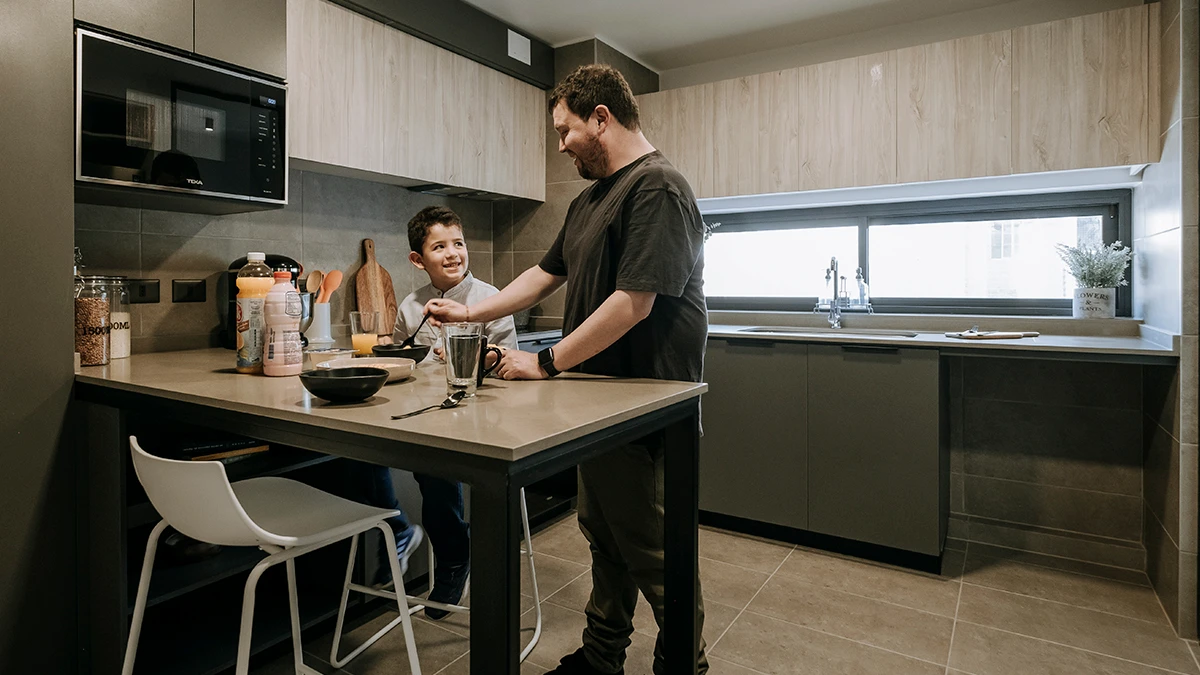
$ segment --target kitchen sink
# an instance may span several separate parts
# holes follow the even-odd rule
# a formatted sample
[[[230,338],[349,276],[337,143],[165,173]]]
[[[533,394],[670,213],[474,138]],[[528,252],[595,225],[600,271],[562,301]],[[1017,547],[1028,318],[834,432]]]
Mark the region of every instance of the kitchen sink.
[[[883,329],[848,329],[844,328],[838,329],[814,327],[756,326],[741,329],[737,332],[748,333],[827,335],[862,336],[873,337],[899,337],[910,338],[917,337],[917,332]]]

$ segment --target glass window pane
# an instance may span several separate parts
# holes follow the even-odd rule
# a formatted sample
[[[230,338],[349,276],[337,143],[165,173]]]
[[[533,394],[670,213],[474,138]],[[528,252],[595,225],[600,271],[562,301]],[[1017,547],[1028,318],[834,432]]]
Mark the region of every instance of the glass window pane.
[[[813,228],[715,232],[705,245],[705,294],[712,297],[815,297],[825,295],[825,272],[832,257],[838,257],[840,273],[852,281],[858,262],[858,228],[852,226]]]
[[[870,261],[869,279],[873,296],[892,298],[991,298],[1058,299],[1071,298],[1075,283],[1055,249],[1056,244],[1102,243],[1102,217],[1094,216],[870,226],[868,230]]]

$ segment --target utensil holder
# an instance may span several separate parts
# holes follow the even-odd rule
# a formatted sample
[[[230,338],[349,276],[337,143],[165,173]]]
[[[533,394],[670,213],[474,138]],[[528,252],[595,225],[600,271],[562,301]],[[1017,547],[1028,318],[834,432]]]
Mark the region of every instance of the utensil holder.
[[[330,303],[313,303],[312,308],[312,322],[305,334],[310,346],[314,348],[328,348],[332,346],[334,341],[331,335],[330,312]]]

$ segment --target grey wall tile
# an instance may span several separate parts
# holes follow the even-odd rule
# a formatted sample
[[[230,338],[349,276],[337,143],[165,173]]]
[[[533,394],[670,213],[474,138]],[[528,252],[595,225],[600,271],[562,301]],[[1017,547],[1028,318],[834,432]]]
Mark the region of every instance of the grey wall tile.
[[[1179,15],[1181,8],[1181,0],[1162,0],[1161,5],[1160,22],[1161,30],[1165,33],[1167,29],[1167,24],[1173,21]]]
[[[1015,401],[1137,410],[1141,409],[1140,386],[1137,365],[1022,359],[963,358],[963,395],[970,398],[984,398]]]
[[[208,333],[192,335],[165,335],[134,337],[131,346],[133,353],[142,353],[199,349],[220,346],[214,340],[212,335]],[[231,367],[236,359],[235,352],[230,351]]]
[[[1142,535],[1141,498],[968,475],[965,478],[965,505],[968,513],[992,519],[1097,535],[1130,541],[1140,541]]]
[[[560,139],[558,131],[554,128],[552,114],[546,113],[546,183],[566,182],[580,179],[580,175],[569,155],[560,151]]]
[[[1162,100],[1160,114],[1160,131],[1165,131],[1180,119],[1182,111],[1182,83],[1180,75],[1181,64],[1182,18],[1179,13],[1169,14],[1165,12],[1161,16],[1161,24],[1164,28],[1160,44],[1160,83]]]
[[[488,253],[481,253],[477,255],[473,253],[470,256],[469,268],[474,276],[478,279],[494,285],[494,272],[492,256]]]
[[[1145,503],[1162,525],[1177,547],[1179,538],[1180,474],[1180,444],[1158,425],[1146,420],[1144,441],[1145,445],[1144,494]]]
[[[620,71],[628,83],[634,95],[657,92],[659,88],[659,74],[597,38],[596,43],[596,62],[610,65]]]
[[[1147,574],[1173,625],[1178,626],[1180,595],[1179,591],[1180,567],[1180,558],[1178,549],[1148,506],[1144,511],[1146,537],[1145,543],[1147,551]]]
[[[1200,457],[1198,457],[1198,445],[1185,443],[1180,445],[1180,466],[1179,477],[1180,493],[1179,516],[1179,546],[1182,551],[1189,553],[1197,553],[1198,520],[1200,516],[1197,512],[1197,501],[1200,490],[1198,483],[1198,471],[1200,471]]]
[[[501,251],[493,254],[493,284],[498,288],[503,288],[509,284],[515,277],[513,267],[513,258],[514,254],[510,251]]]
[[[1200,64],[1198,64],[1200,43],[1200,15],[1195,4],[1182,10],[1181,17],[1182,22],[1180,38],[1181,52],[1180,72],[1182,80],[1182,101],[1181,117],[1186,118],[1195,118],[1200,112],[1200,100],[1198,100],[1198,85],[1200,85]],[[1193,161],[1191,169],[1195,170],[1196,166]]]
[[[1139,543],[1130,543],[1120,546],[1113,543],[1079,536],[1067,536],[1063,533],[1033,528],[1019,528],[980,522],[973,519],[971,526],[971,552],[1018,561],[1026,564],[1062,570],[1146,587],[1150,586],[1145,570],[1146,557],[1144,547]]]
[[[1181,313],[1182,334],[1195,336],[1200,328],[1200,267],[1200,229],[1193,226],[1188,226],[1181,229],[1181,282],[1182,286]],[[1184,186],[1184,192],[1189,191]]]
[[[533,317],[554,317],[561,318],[563,314],[564,301],[566,292],[566,285],[534,307],[532,313]],[[514,276],[518,276],[526,270],[535,265],[541,260],[543,253],[539,252],[514,252],[513,257],[513,270]]]
[[[590,185],[590,181],[577,180],[564,183],[555,183],[547,185],[546,202],[540,205],[522,203],[514,207],[513,251],[545,251],[552,245],[563,225],[571,201],[585,188]]]
[[[1142,414],[1138,411],[1079,407],[968,398],[964,403],[964,471],[969,474],[1024,481],[1034,483],[1139,496],[1141,492],[1142,452]]]
[[[1196,553],[1181,552],[1179,560],[1179,614],[1176,626],[1181,638],[1195,640],[1197,636],[1197,576],[1199,560]]]
[[[76,203],[75,208],[75,230],[89,230],[111,232],[130,232],[135,233],[140,231],[140,218],[141,212],[137,209]]]
[[[1178,440],[1180,431],[1179,424],[1180,391],[1179,386],[1179,365],[1145,366],[1143,370],[1143,408],[1146,415],[1169,431]]]
[[[1139,254],[1140,262],[1135,270],[1136,280],[1146,301],[1143,306],[1144,320],[1147,325],[1176,333],[1181,332],[1181,300],[1182,294],[1180,265],[1182,240],[1180,227],[1144,238],[1141,244]],[[1176,220],[1180,217],[1177,202],[1174,213],[1170,217]]]
[[[75,230],[75,245],[81,249],[85,266],[81,273],[87,275],[119,275],[138,277],[141,273],[141,240],[138,233],[91,230]]]
[[[965,514],[964,495],[964,479],[963,474],[955,472],[951,472],[949,481],[950,497],[950,513]]]
[[[1158,162],[1148,166],[1143,175],[1143,179],[1135,193],[1135,199],[1143,210],[1141,221],[1138,226],[1140,238],[1146,238],[1181,226],[1183,133],[1181,125],[1162,129],[1161,146],[1161,156]]]
[[[304,243],[343,244],[357,240],[359,247],[363,238],[374,238],[377,248],[408,249],[406,224],[419,208],[415,199],[422,196],[399,187],[341,177],[304,172]]]
[[[498,202],[493,205],[493,250],[498,252],[503,251],[512,251],[512,222],[515,200],[507,200],[502,202]]]

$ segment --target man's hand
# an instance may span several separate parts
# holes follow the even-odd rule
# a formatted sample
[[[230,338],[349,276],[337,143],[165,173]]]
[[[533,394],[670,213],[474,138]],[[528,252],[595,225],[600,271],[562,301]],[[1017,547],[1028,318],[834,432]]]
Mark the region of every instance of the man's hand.
[[[464,322],[469,320],[469,309],[464,305],[455,301],[443,298],[435,298],[427,302],[425,306],[425,312],[430,314],[429,323],[436,328],[443,323]]]
[[[547,379],[548,375],[539,365],[536,354],[513,349],[506,351],[495,373],[498,377],[507,380],[526,380]]]

